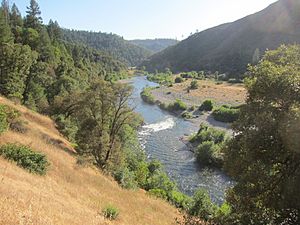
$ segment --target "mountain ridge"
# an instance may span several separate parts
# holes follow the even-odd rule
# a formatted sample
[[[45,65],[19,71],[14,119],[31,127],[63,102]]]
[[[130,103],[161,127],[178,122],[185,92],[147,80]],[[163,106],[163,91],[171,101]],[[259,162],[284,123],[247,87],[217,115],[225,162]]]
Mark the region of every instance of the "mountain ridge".
[[[253,57],[257,48],[262,53],[267,49],[272,49],[276,48],[281,44],[300,43],[300,24],[299,15],[300,3],[295,0],[281,0],[272,4],[266,8],[256,13],[247,16],[233,22],[222,24],[197,33],[182,41],[176,45],[154,55],[142,64],[148,71],[163,70],[168,67],[174,72],[179,72],[195,70],[218,71],[224,73],[226,72],[234,75],[244,73],[248,63],[252,63]]]

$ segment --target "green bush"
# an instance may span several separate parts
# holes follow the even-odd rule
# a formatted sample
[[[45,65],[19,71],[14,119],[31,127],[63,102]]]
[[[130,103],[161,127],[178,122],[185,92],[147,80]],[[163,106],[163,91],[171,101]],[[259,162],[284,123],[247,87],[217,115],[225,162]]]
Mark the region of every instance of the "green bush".
[[[200,111],[212,111],[212,110],[214,106],[214,102],[211,100],[205,100],[201,105],[199,108]]]
[[[155,189],[151,189],[148,191],[151,196],[154,196],[158,198],[164,199],[166,200],[168,198],[167,193],[165,190],[161,189],[157,189],[159,188]]]
[[[137,189],[138,185],[138,183],[136,179],[135,174],[132,170],[131,172],[128,168],[123,168],[114,173],[114,177],[116,181],[120,184],[120,186],[126,189]]]
[[[155,104],[155,100],[153,95],[151,93],[152,88],[147,87],[149,88],[144,88],[140,95],[141,95],[141,98],[146,102],[150,104]]]
[[[192,82],[191,80],[190,89],[195,90],[193,89],[198,89],[199,86],[197,81],[195,80],[193,80]]]
[[[8,121],[6,110],[6,107],[4,105],[0,105],[0,134],[7,130],[9,126]]]
[[[220,152],[220,145],[216,144],[212,141],[205,141],[198,145],[198,146],[195,153],[196,153],[196,157],[198,162],[199,162],[203,165],[209,165],[221,167],[222,165],[223,160],[222,156]]]
[[[225,131],[219,130],[208,126],[204,124],[201,124],[199,129],[197,133],[191,137],[189,141],[192,143],[199,142],[197,143],[201,143],[207,141],[211,141],[215,143],[216,144],[223,142],[225,139],[226,135]]]
[[[168,109],[168,110],[173,111],[183,111],[187,109],[187,105],[182,101],[179,99],[175,99],[177,100],[173,103],[169,104]]]
[[[110,220],[114,220],[118,217],[119,213],[119,209],[117,207],[110,205],[109,205],[105,207],[102,211],[104,217]]]
[[[224,105],[214,110],[212,114],[213,118],[218,121],[222,122],[231,123],[237,120],[239,116],[240,111],[239,108],[235,107],[227,106],[228,105]]]
[[[188,112],[184,112],[180,115],[184,118],[187,119],[192,119],[193,117],[192,113]]]
[[[169,193],[169,202],[170,202],[178,208],[181,208],[187,210],[191,206],[192,200],[190,197],[182,193],[175,190],[174,190]]]
[[[202,189],[200,189],[196,191],[193,197],[192,205],[189,210],[189,214],[193,216],[197,216],[206,221],[212,220],[214,218],[216,210],[217,210],[217,206],[213,204],[211,200],[207,191]]]
[[[181,83],[185,80],[181,77],[176,77],[175,79],[175,83]]]
[[[9,128],[10,128],[13,123],[16,123],[17,120],[16,120],[20,115],[20,113],[16,110],[13,109],[8,106],[1,104],[0,105],[0,134],[7,130]]]
[[[31,148],[26,146],[14,144],[7,144],[0,147],[0,155],[1,155],[6,159],[16,162],[17,165],[29,171],[30,172],[42,175],[46,174],[47,168],[49,164],[45,155],[41,153],[34,152]]]

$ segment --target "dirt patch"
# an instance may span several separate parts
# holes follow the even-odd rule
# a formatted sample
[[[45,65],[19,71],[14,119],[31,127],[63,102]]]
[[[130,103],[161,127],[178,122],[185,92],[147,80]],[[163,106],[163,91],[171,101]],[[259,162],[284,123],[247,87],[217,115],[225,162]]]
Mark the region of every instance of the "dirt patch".
[[[230,84],[225,82],[218,84],[213,81],[209,80],[198,80],[199,89],[187,91],[192,79],[185,80],[185,82],[173,85],[173,87],[166,87],[164,86],[157,89],[152,90],[152,93],[155,99],[161,102],[168,103],[175,101],[177,99],[179,99],[186,103],[189,106],[200,106],[204,100],[209,99],[214,100],[217,105],[229,104],[232,105],[238,105],[244,103],[247,95],[246,89],[245,89],[243,84]]]

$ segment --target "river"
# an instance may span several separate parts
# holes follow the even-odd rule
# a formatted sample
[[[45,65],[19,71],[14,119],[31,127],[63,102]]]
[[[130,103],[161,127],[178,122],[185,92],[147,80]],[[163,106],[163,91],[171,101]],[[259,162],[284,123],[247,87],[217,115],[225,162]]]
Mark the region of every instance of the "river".
[[[140,97],[140,93],[145,86],[157,86],[157,84],[149,81],[144,77],[141,76],[130,79],[129,83],[134,86],[133,100],[136,112],[140,113],[143,117],[145,121],[145,125],[139,130],[139,140],[149,159],[158,159],[164,166],[165,170],[171,178],[173,180],[177,183],[178,188],[185,194],[192,195],[196,189],[201,188],[208,190],[213,201],[220,204],[224,199],[225,190],[232,185],[230,178],[225,175],[222,171],[215,169],[209,169],[201,167],[196,161],[193,153],[189,151],[187,146],[179,139],[185,135],[190,134],[198,130],[199,125],[174,116],[165,111],[161,110],[158,106],[145,103]]]

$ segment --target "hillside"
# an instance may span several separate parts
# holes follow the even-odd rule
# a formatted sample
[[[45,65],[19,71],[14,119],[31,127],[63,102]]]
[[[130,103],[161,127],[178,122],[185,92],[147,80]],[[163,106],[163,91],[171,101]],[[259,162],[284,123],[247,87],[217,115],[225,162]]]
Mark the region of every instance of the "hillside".
[[[187,39],[174,46],[167,49],[153,56],[147,61],[142,64],[152,73],[155,69],[162,70],[169,68],[174,72],[182,71],[201,70],[211,71],[228,72],[234,75],[245,72],[247,64],[256,62],[266,49],[276,49],[280,44],[287,43],[300,43],[300,2],[297,0],[280,0],[259,12],[231,23],[224,24],[195,34],[191,36]]]
[[[131,43],[146,49],[154,53],[160,52],[161,51],[169,47],[177,44],[178,42],[177,40],[173,39],[145,39],[147,40],[135,39],[137,40],[132,40],[130,41]]]
[[[69,42],[79,44],[83,44],[89,47],[99,50],[104,51],[108,53],[114,57],[130,66],[136,66],[151,55],[150,51],[138,46],[131,43],[125,40],[121,37],[115,34],[111,34],[99,32],[79,31],[75,30],[62,29],[63,39]]]
[[[122,189],[110,178],[100,173],[98,170],[88,167],[79,166],[76,162],[76,154],[69,142],[63,138],[56,129],[52,120],[46,117],[33,112],[22,106],[17,105],[0,96],[0,104],[5,104],[21,112],[21,119],[26,123],[27,132],[23,133],[8,131],[0,136],[0,145],[7,143],[19,143],[30,146],[34,150],[44,153],[47,157],[51,164],[46,175],[44,176],[33,175],[0,157],[0,208],[1,212],[0,221],[0,225],[31,224],[70,224],[74,225],[91,224],[126,224],[130,225],[139,224],[173,224],[175,217],[179,215],[176,209],[172,207],[164,201],[151,198],[142,191],[131,191]],[[117,206],[120,210],[120,214],[116,221],[112,222],[104,219],[100,211],[109,204]]]

